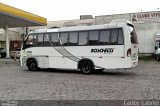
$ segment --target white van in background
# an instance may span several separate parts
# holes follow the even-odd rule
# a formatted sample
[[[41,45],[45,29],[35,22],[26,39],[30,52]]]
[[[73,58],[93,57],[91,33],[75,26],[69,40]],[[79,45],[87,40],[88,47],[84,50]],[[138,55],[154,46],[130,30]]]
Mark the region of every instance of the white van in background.
[[[155,56],[156,60],[160,61],[160,33],[156,33],[155,40]]]

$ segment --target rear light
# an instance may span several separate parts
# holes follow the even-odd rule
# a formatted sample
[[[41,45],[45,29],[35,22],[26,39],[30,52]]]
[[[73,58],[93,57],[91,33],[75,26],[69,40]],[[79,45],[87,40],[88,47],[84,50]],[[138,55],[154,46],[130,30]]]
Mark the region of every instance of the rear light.
[[[130,47],[127,51],[127,56],[130,57],[131,55],[131,49]]]

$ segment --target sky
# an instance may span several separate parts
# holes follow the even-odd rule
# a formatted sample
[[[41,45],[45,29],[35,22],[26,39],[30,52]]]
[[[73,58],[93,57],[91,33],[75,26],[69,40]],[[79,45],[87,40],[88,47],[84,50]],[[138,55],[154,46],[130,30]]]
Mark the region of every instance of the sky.
[[[126,13],[138,12],[143,11],[141,12],[151,11],[155,11],[159,10],[160,12],[160,0],[0,0],[0,2],[17,8],[20,9],[30,12],[43,17],[47,18],[48,21],[70,20],[75,19],[79,19],[80,17],[80,15],[92,15],[93,17],[103,15],[117,14]]]

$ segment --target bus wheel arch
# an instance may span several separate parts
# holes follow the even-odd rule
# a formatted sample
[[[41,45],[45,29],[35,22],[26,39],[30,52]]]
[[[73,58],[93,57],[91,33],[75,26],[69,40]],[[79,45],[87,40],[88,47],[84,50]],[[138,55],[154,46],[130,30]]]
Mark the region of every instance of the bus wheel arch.
[[[93,61],[89,59],[83,59],[79,61],[78,64],[78,69],[80,69],[83,74],[89,74],[93,72],[95,68]]]
[[[29,70],[32,71],[36,71],[40,68],[38,68],[38,63],[36,59],[34,58],[28,58],[26,62],[26,64]]]

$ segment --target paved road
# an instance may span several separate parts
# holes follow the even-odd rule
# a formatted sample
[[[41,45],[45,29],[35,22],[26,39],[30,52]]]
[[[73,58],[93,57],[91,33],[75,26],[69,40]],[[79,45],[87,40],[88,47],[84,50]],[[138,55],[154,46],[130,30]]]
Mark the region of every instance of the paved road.
[[[132,69],[126,70],[106,70],[102,73],[99,73],[91,75],[82,75],[79,71],[71,70],[44,70],[33,72],[29,71],[25,68],[21,68],[17,63],[11,62],[4,62],[0,61],[0,100],[10,99],[15,100],[30,100],[34,99],[35,100],[39,99],[44,100],[104,100],[108,99],[113,100],[119,99],[118,100],[130,99],[134,100],[145,99],[160,99],[160,62],[155,61],[151,61],[147,62],[140,61],[138,67]]]

